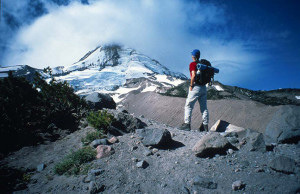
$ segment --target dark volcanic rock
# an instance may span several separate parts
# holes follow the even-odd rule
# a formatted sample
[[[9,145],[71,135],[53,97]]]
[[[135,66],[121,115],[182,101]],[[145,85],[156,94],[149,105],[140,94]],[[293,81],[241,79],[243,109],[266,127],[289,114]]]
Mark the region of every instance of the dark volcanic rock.
[[[212,189],[217,189],[217,183],[215,183],[211,180],[210,179],[198,176],[196,176],[193,180],[193,185],[203,187],[201,188]]]
[[[242,131],[238,133],[238,137],[241,139],[245,139],[246,143],[247,142],[246,146],[249,151],[258,151],[265,152],[266,150],[266,145],[265,143],[263,134],[258,132],[251,129],[247,129],[244,131]]]
[[[129,114],[122,112],[112,110],[108,110],[109,113],[113,114],[115,120],[112,122],[110,132],[115,135],[122,135],[126,133],[135,132],[136,129],[138,129],[146,127],[147,125],[139,119]]]
[[[194,151],[196,156],[201,157],[212,157],[217,154],[226,154],[227,149],[233,147],[226,138],[222,136],[218,133],[214,132],[210,133],[209,133],[202,137],[195,145],[192,150]]]
[[[272,160],[269,164],[270,168],[276,171],[281,172],[286,174],[290,174],[295,173],[296,167],[295,160],[292,159],[288,157],[283,156],[279,156]]]
[[[116,104],[113,99],[113,98],[108,95],[109,94],[104,94],[95,92],[85,97],[85,99],[89,105],[91,109],[98,110],[102,110],[104,108],[112,109],[116,109]]]
[[[272,119],[268,125],[267,126],[265,132],[265,140],[267,145],[269,145],[273,143],[295,143],[299,142],[300,138],[300,111],[299,107],[293,106],[283,106],[275,113]]]
[[[165,129],[151,128],[146,128],[144,129],[138,129],[137,132],[140,138],[142,138],[142,141],[143,145],[148,146],[158,147],[165,146],[173,142],[171,135],[169,131]]]
[[[136,166],[139,168],[146,168],[150,165],[144,160],[143,160],[139,162],[137,162]]]

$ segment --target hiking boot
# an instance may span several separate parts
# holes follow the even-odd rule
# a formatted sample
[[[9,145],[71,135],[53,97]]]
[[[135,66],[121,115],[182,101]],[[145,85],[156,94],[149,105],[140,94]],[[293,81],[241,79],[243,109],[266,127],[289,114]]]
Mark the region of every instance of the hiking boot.
[[[201,132],[206,131],[204,132],[208,132],[208,125],[204,125],[202,122],[198,130]]]
[[[183,124],[179,127],[179,130],[190,131],[191,130],[190,125],[190,124],[185,123]]]

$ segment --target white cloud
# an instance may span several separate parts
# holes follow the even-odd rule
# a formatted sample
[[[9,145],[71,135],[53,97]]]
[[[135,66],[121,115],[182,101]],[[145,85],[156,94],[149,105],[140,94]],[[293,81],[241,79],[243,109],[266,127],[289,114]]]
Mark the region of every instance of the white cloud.
[[[16,37],[11,43],[11,48],[16,48],[8,53],[4,60],[5,64],[13,65],[20,64],[27,64],[35,67],[42,68],[48,66],[68,65],[74,63],[90,50],[94,49],[96,46],[112,42],[119,43],[133,48],[151,57],[156,59],[172,70],[180,71],[188,75],[188,65],[191,60],[189,52],[195,48],[201,49],[202,57],[214,62],[221,69],[220,80],[225,79],[226,72],[231,72],[234,68],[248,69],[249,65],[256,63],[259,57],[253,53],[248,52],[241,42],[235,41],[226,42],[219,37],[223,32],[207,34],[206,30],[207,26],[220,25],[218,26],[226,25],[226,18],[224,10],[212,4],[200,4],[196,2],[188,2],[177,0],[172,1],[162,0],[143,0],[139,1],[123,0],[106,0],[98,1],[94,0],[90,5],[83,5],[77,2],[73,2],[68,6],[59,7],[55,6],[48,6],[49,13],[41,17],[30,25],[22,28],[18,33]],[[223,69],[224,61],[231,61],[230,65]],[[233,69],[228,67],[233,64],[235,64]]]

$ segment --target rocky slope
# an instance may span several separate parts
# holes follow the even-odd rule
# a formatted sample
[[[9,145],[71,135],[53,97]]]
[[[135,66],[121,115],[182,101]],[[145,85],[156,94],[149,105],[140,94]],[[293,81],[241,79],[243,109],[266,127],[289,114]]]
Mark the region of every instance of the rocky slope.
[[[282,107],[280,106],[268,106],[254,101],[244,100],[222,99],[224,100],[208,100],[208,108],[210,116],[209,128],[219,119],[227,121],[241,127],[254,129],[258,131],[263,132],[270,121],[274,113]],[[148,118],[176,127],[183,123],[185,98],[164,96],[153,92],[146,92],[148,93],[130,94],[121,104],[131,113],[133,113],[137,116],[143,115]],[[195,129],[199,127],[202,119],[200,111],[199,103],[196,103],[192,115],[192,128]]]
[[[33,147],[26,147],[17,152],[11,154],[1,161],[1,165],[25,169],[31,177],[27,187],[13,193],[300,193],[300,173],[299,175],[300,159],[299,144],[278,144],[272,151],[266,151],[262,140],[257,132],[235,133],[224,134],[227,140],[223,140],[218,132],[187,132],[141,117],[139,118],[148,125],[144,130],[153,131],[142,137],[139,129],[118,137],[119,142],[111,145],[115,153],[106,157],[89,162],[90,170],[87,175],[67,176],[54,174],[53,169],[55,164],[59,162],[71,149],[75,150],[83,146],[79,140],[88,131],[94,130],[91,126],[84,127],[60,140]],[[220,146],[210,151],[210,156],[202,157],[195,157],[195,146],[203,136],[212,145],[220,145],[221,141],[230,141],[234,147],[225,149]],[[156,140],[160,133],[154,133],[155,130],[169,130],[169,135],[163,135],[164,141]],[[215,140],[209,139],[212,133],[218,135]],[[44,164],[44,168],[37,170],[39,164]]]

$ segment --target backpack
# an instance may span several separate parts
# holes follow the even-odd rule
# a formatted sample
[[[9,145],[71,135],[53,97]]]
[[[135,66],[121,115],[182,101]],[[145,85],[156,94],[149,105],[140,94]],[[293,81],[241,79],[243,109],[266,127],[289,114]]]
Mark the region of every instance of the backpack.
[[[208,82],[211,86],[211,84],[214,79],[214,69],[209,61],[205,59],[201,59],[197,65],[197,70],[195,79],[195,83],[199,85],[206,85]],[[202,65],[198,65],[201,64],[208,66],[206,68],[202,70],[198,68]]]

